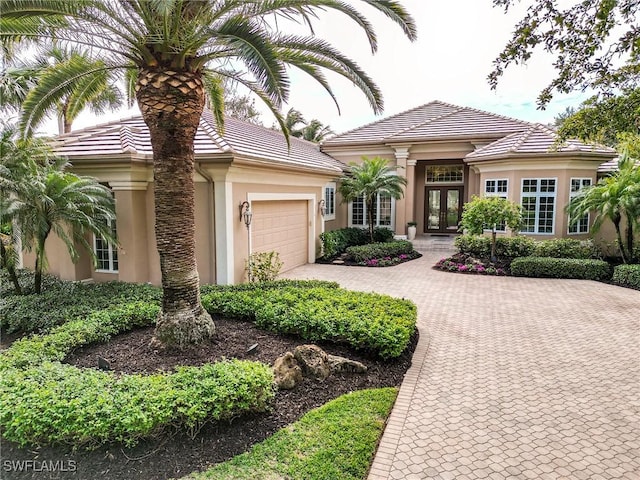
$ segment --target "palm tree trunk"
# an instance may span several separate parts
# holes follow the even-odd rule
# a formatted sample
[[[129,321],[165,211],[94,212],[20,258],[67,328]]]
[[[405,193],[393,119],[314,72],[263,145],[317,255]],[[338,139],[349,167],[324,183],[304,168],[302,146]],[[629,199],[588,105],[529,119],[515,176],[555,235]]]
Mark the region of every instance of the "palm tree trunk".
[[[369,200],[367,200],[367,213],[369,226],[370,242],[374,244],[374,232],[373,211],[373,201]]]
[[[45,244],[48,233],[42,239],[38,239],[36,249],[35,273],[34,280],[34,291],[36,294],[40,294],[42,285],[42,273],[44,268],[45,250]]]
[[[627,251],[629,259],[629,263],[634,263],[635,259],[634,243],[634,239],[633,220],[631,216],[627,215],[626,239]]]
[[[13,283],[16,294],[21,295],[22,291],[16,271],[14,266],[9,258],[8,253],[1,239],[0,240],[0,257],[2,260],[2,266],[6,267],[11,281]]]
[[[622,219],[618,218],[613,220],[615,227],[618,245],[622,257],[623,263],[629,263],[625,249],[625,245],[622,238],[621,230],[620,225],[621,220]]]
[[[199,74],[141,70],[135,92],[144,119],[150,130],[154,164],[155,231],[157,246],[160,258],[163,294],[162,310],[157,323],[155,337],[163,346],[183,348],[190,344],[197,344],[212,336],[215,330],[214,322],[201,304],[195,250],[194,181],[194,139],[204,106],[205,100],[202,82]]]

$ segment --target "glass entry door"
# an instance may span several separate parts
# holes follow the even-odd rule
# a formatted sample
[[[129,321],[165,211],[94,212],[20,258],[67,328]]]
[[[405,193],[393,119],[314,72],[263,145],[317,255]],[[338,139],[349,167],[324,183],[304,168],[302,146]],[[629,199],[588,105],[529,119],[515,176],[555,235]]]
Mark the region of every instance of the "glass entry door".
[[[425,196],[425,233],[456,233],[461,216],[462,204],[462,195],[463,187],[437,187],[426,187]]]

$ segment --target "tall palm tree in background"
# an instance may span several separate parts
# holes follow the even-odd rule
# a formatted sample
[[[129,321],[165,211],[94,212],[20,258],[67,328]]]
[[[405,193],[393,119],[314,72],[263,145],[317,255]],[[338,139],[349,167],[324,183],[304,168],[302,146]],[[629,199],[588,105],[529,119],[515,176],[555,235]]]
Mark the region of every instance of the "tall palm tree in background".
[[[366,208],[371,243],[374,243],[374,205],[379,194],[387,195],[395,199],[401,199],[404,194],[403,188],[407,183],[406,178],[395,174],[394,169],[388,166],[388,161],[380,157],[369,158],[363,157],[362,164],[350,163],[350,171],[344,174],[340,179],[341,183],[339,189],[343,201],[348,202],[363,198]]]
[[[315,143],[319,143],[329,136],[335,133],[330,127],[329,125],[323,125],[320,121],[316,119],[312,119],[302,130],[302,138]]]
[[[640,227],[640,164],[625,150],[618,160],[618,169],[609,176],[601,179],[597,184],[581,189],[570,202],[567,208],[571,220],[576,221],[590,212],[596,212],[591,232],[598,232],[605,220],[609,220],[614,224],[618,246],[623,262],[628,263],[637,263],[640,258],[636,258],[634,245],[635,235]],[[626,223],[626,230],[623,240],[622,229],[623,219]]]
[[[285,115],[284,120],[285,128],[282,129],[290,135],[294,137],[298,138],[302,137],[304,125],[306,124],[303,114],[299,111],[293,108],[290,108]],[[298,127],[302,123],[303,127]]]
[[[55,42],[40,47],[36,55],[30,59],[18,59],[0,75],[0,107],[25,112],[21,119],[21,129],[28,135],[35,131],[50,115],[58,118],[59,134],[70,133],[73,121],[87,108],[97,115],[118,108],[123,104],[123,97],[116,85],[116,79],[113,72],[107,69],[104,61],[91,58],[86,51],[78,48],[67,48]],[[66,89],[57,89],[61,74],[65,74]]]
[[[3,0],[0,4],[0,38],[6,48],[25,39],[41,38],[90,47],[95,55],[105,62],[104,70],[127,69],[129,85],[135,85],[135,97],[150,132],[154,163],[155,231],[162,273],[163,303],[156,330],[156,339],[165,345],[183,347],[211,336],[215,328],[211,318],[201,305],[195,253],[194,190],[194,140],[207,95],[219,129],[224,128],[222,78],[228,78],[250,89],[270,108],[286,135],[288,131],[279,110],[288,97],[290,84],[287,67],[295,67],[311,76],[336,100],[323,71],[332,71],[352,81],[365,95],[376,114],[382,111],[382,97],[375,84],[357,64],[319,37],[283,34],[276,28],[293,20],[310,26],[323,12],[331,11],[346,15],[363,30],[374,52],[377,47],[377,37],[368,19],[350,4],[337,0],[74,0]],[[382,13],[399,25],[410,40],[416,37],[415,23],[404,8],[395,0],[360,0],[365,4]],[[70,91],[68,72],[61,71],[53,91]]]

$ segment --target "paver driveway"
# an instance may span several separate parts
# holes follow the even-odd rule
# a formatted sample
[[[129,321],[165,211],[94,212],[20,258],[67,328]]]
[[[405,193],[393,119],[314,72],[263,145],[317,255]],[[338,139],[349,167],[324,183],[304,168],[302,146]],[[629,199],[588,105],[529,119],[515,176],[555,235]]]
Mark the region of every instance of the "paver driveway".
[[[608,479],[640,479],[640,292],[589,281],[529,279],[451,274],[430,269],[442,253],[428,253],[421,259],[391,268],[353,268],[325,265],[307,265],[288,272],[287,277],[337,280],[345,288],[386,293],[412,299],[418,306],[421,337],[413,364],[404,381],[370,473],[370,479]]]

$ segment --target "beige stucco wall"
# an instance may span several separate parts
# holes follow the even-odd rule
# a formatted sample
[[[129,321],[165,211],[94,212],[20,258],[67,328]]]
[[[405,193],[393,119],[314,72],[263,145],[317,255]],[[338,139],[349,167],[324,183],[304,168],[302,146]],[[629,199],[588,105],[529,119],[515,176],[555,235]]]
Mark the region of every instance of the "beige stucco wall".
[[[575,158],[558,157],[560,158],[536,159],[520,159],[516,161],[509,161],[478,163],[471,168],[477,172],[479,182],[478,191],[481,196],[484,189],[485,180],[492,179],[508,179],[508,199],[516,203],[521,204],[521,196],[522,180],[526,178],[549,178],[556,179],[557,183],[553,234],[524,234],[532,238],[541,240],[545,239],[562,237],[573,238],[582,240],[589,238],[590,234],[568,234],[568,216],[564,210],[569,203],[570,185],[571,178],[590,178],[595,184],[597,168],[600,161],[587,160]]]

